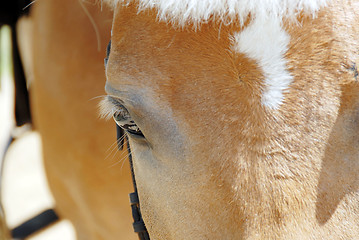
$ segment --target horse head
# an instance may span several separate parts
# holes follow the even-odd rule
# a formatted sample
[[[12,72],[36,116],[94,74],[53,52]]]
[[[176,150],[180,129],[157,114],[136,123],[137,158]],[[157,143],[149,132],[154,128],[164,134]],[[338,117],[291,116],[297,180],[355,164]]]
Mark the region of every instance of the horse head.
[[[314,239],[345,236],[354,238],[359,231],[358,218],[359,118],[359,87],[357,66],[359,48],[358,3],[354,1],[268,1],[167,1],[136,1],[132,3],[108,0],[114,7],[110,54],[106,67],[106,90],[108,95],[103,104],[104,114],[115,115],[118,121],[129,121],[136,130],[126,129],[132,153],[142,215],[151,237],[157,239]]]

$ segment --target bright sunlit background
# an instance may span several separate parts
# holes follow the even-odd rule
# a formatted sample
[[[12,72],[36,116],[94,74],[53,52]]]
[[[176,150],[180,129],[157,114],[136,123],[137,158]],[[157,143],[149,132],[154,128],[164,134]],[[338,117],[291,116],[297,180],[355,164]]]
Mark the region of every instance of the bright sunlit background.
[[[11,29],[7,26],[3,26],[0,31],[0,55],[1,59],[0,64],[0,70],[1,76],[0,83],[0,160],[3,167],[0,180],[1,188],[1,201],[5,212],[7,225],[10,229],[33,217],[48,208],[52,208],[54,203],[47,185],[42,163],[41,148],[41,141],[39,135],[33,131],[18,131],[14,127],[14,91],[11,60]],[[74,240],[75,236],[74,231],[70,223],[66,221],[61,221],[44,231],[28,239],[35,240]],[[4,163],[2,157],[11,134],[19,135],[18,138],[12,144],[6,154]],[[25,132],[20,134],[17,132]]]

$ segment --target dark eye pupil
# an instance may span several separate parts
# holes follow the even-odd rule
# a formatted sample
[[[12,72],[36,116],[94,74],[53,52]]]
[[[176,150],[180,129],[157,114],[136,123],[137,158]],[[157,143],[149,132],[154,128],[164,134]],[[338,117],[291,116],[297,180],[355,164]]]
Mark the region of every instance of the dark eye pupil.
[[[144,136],[139,128],[131,118],[127,116],[125,116],[121,114],[114,114],[114,119],[117,125],[123,129],[127,132],[131,134],[137,135],[143,137],[145,137]]]
[[[127,132],[131,134],[133,134],[139,136],[144,137],[144,136],[142,132],[136,124],[124,124],[126,125],[121,125],[119,126]]]
[[[132,134],[139,135],[139,136],[143,136],[142,132],[141,131],[138,127],[137,125],[124,125],[119,127],[123,128],[126,131]]]

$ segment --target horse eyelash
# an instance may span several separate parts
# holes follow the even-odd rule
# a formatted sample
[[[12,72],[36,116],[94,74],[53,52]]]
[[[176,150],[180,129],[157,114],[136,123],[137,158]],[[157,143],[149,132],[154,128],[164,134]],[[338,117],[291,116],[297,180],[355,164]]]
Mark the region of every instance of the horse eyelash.
[[[114,114],[118,114],[120,110],[119,109],[113,101],[107,96],[102,100],[100,101],[99,106],[99,112],[100,118],[108,120],[112,118]]]
[[[114,115],[118,115],[123,117],[124,118],[130,118],[129,114],[126,108],[120,103],[115,99],[109,96],[107,96],[99,103],[100,117],[100,118],[107,119],[105,120],[111,119]]]

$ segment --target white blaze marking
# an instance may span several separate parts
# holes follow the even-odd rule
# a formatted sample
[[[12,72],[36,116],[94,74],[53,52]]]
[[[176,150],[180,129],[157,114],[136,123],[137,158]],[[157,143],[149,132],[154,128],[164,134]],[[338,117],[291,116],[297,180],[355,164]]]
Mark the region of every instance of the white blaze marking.
[[[281,27],[281,20],[276,17],[270,17],[258,18],[258,17],[253,20],[251,24],[242,31],[238,33],[234,36],[234,50],[245,54],[250,58],[256,61],[263,72],[265,79],[265,88],[262,97],[262,104],[271,109],[278,109],[283,100],[283,92],[288,88],[291,83],[293,78],[288,71],[286,67],[286,61],[284,56],[288,48],[290,37]]]
[[[102,0],[113,6],[117,4],[127,4],[131,2],[137,2],[139,10],[151,9],[155,9],[160,20],[169,22],[183,26],[189,23],[193,23],[196,27],[207,22],[212,18],[219,20],[225,20],[227,24],[237,20],[241,26],[247,20],[249,15],[252,17],[252,23],[245,30],[235,35],[236,44],[233,45],[236,51],[244,53],[251,58],[257,61],[265,75],[265,88],[262,98],[262,104],[271,109],[277,109],[283,101],[283,93],[289,86],[292,81],[292,77],[286,68],[286,63],[284,57],[289,41],[289,35],[281,28],[281,21],[286,20],[292,20],[294,23],[297,18],[298,14],[305,14],[315,16],[320,9],[328,5],[331,0]]]

